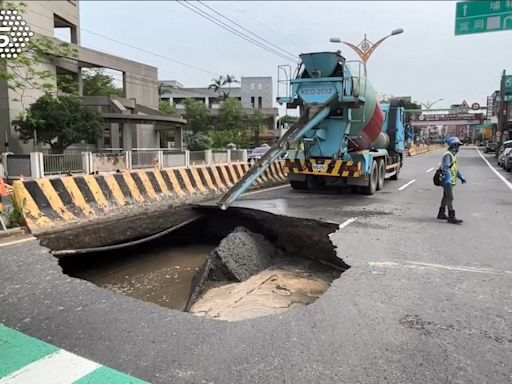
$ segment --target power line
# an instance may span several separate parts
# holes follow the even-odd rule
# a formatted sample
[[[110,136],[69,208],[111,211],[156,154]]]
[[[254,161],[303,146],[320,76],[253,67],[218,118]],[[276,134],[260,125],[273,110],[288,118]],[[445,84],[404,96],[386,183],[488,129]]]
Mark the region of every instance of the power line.
[[[77,27],[80,31],[84,31],[91,34],[101,37],[108,40],[113,41],[119,44],[127,46],[131,48],[136,49],[142,52],[147,53],[152,55],[183,66],[187,67],[216,76],[220,76],[220,74],[213,72],[209,70],[198,67],[191,64],[185,63],[142,48],[133,45],[128,43],[123,42],[119,40],[103,35],[99,33],[88,30],[82,27]],[[53,17],[43,14],[33,10],[28,11],[47,18],[53,20]]]
[[[300,44],[286,36],[281,32],[277,31],[271,27],[260,21],[249,14],[248,14],[241,9],[234,5],[233,2],[227,1],[223,1],[226,3],[237,10],[238,12],[247,17],[251,19],[260,25],[266,28],[275,34],[277,34],[284,38],[289,42],[301,48],[301,44]]]
[[[225,19],[244,30],[245,31],[259,39],[276,48],[279,50],[284,52],[289,55],[293,57],[296,57],[296,55],[280,47],[265,39],[249,30],[231,19],[224,15],[207,5],[202,2],[202,1],[198,0],[198,1],[202,6],[207,8],[209,9],[220,16]]]
[[[247,35],[237,30],[223,22],[217,18],[211,15],[197,7],[189,3],[183,1],[177,0],[178,4],[179,4],[187,8],[193,12],[213,23],[243,39],[267,51],[288,61],[295,62],[297,61],[295,57],[293,59],[282,53],[261,43]]]

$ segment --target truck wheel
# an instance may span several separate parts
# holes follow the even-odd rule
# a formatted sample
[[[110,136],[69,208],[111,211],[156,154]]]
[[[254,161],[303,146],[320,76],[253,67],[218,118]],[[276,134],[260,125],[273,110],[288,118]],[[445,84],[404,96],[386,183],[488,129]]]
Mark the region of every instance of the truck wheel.
[[[378,162],[378,178],[376,190],[380,190],[382,189],[384,185],[385,175],[385,164],[383,159],[379,159]]]
[[[290,186],[295,190],[307,190],[307,187],[306,182],[302,181],[292,180],[290,182]]]
[[[374,160],[372,163],[371,169],[368,182],[368,185],[363,187],[363,193],[367,195],[373,195],[375,192],[377,188],[378,180],[378,173],[377,162]]]
[[[392,176],[389,178],[392,180],[398,180],[398,178],[400,171],[400,169],[401,167],[399,163],[396,171],[396,173]]]

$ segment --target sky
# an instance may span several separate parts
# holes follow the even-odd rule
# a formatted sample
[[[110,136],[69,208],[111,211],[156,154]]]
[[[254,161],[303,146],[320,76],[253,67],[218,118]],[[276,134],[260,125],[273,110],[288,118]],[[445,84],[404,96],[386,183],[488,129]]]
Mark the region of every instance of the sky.
[[[389,38],[376,49],[367,65],[368,78],[380,94],[411,97],[424,103],[442,99],[435,107],[445,107],[462,102],[486,104],[486,97],[498,89],[502,69],[512,73],[512,30],[461,36],[454,36],[456,3],[449,1],[298,1],[205,1],[206,5],[283,50],[298,57],[299,53],[340,50],[347,60],[358,59],[357,54],[345,45],[328,42],[331,36],[357,45],[366,33],[368,40],[374,42],[397,28],[404,28],[404,33]],[[225,30],[174,1],[80,1],[81,43],[85,46],[158,67],[160,80],[178,80],[187,87],[208,86],[214,77],[231,73],[238,79],[242,76],[272,76],[276,85],[278,64],[289,64],[295,68],[296,62],[289,61],[252,44]],[[197,68],[176,64],[173,60],[188,64]],[[199,2],[193,2],[196,7],[203,7]],[[113,39],[133,46],[121,45]],[[109,38],[98,36],[90,32],[103,35]],[[151,51],[155,55],[139,50]]]

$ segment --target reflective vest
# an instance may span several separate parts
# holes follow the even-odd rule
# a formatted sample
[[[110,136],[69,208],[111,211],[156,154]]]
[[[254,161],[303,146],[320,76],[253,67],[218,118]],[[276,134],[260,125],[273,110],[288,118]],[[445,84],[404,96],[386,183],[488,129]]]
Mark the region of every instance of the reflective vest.
[[[451,181],[452,185],[455,186],[457,182],[457,175],[458,171],[457,164],[457,159],[455,155],[452,152],[448,151],[444,154],[443,158],[448,154],[450,155],[451,159],[451,163],[452,165],[450,169]]]

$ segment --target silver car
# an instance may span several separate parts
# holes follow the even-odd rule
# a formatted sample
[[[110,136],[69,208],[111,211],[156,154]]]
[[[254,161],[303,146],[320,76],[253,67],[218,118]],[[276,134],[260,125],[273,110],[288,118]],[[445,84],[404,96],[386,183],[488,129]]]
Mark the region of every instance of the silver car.
[[[509,148],[507,154],[506,159],[505,157],[503,167],[507,172],[511,172],[512,170],[512,148]]]
[[[248,160],[251,161],[255,161],[261,159],[261,158],[270,148],[270,146],[266,145],[265,145],[258,147],[254,148],[248,156]]]

